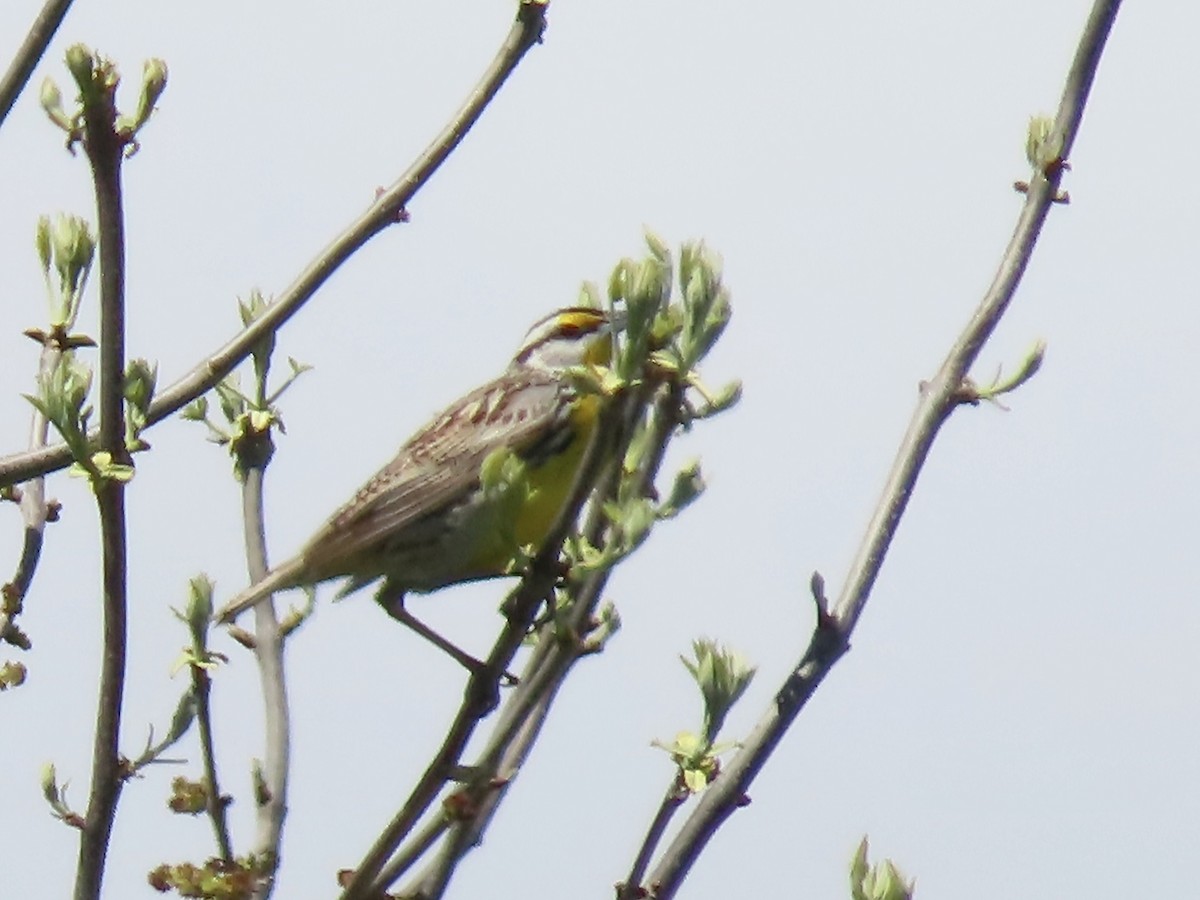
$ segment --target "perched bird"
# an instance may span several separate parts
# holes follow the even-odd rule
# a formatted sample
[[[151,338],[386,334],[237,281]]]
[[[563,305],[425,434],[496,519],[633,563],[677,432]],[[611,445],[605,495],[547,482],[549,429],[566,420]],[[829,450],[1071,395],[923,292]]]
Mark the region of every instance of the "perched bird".
[[[604,310],[568,306],[541,319],[531,329],[503,375],[458,399],[405,443],[394,457],[315,533],[296,556],[271,570],[264,578],[236,596],[213,617],[224,624],[276,592],[341,577],[349,579],[339,597],[383,578],[377,598],[389,613],[470,667],[476,662],[409,614],[402,605],[405,592],[430,592],[451,584],[500,576],[521,546],[540,546],[564,505],[597,421],[600,397],[580,392],[564,373],[570,367],[611,362],[614,324]],[[527,491],[520,503],[505,502],[481,487],[481,468],[492,453],[508,450],[524,463]]]

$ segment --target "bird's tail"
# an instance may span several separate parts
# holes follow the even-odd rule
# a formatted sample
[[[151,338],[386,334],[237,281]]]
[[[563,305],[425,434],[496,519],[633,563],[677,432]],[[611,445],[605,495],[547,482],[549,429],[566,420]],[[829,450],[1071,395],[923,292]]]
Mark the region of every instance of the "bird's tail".
[[[301,557],[296,557],[272,570],[261,580],[238,594],[213,615],[213,619],[216,624],[229,624],[242,612],[266,600],[274,592],[296,586],[303,582],[303,562]]]

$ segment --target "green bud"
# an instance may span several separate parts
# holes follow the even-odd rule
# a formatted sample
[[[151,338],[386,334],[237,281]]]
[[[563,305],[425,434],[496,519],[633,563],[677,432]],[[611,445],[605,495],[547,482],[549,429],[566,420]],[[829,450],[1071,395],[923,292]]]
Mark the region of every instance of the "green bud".
[[[626,475],[631,475],[642,469],[646,462],[648,455],[654,451],[654,435],[651,429],[643,424],[636,429],[630,438],[622,464],[622,472]]]
[[[94,257],[96,242],[85,219],[70,215],[59,215],[54,218],[50,232],[50,239],[55,266],[64,292],[74,293],[81,290],[83,279],[90,270]]]
[[[697,499],[707,487],[702,475],[699,460],[692,460],[684,465],[676,475],[669,495],[658,511],[658,517],[663,518],[673,517]]]
[[[167,68],[165,62],[160,59],[150,59],[144,63],[141,90],[136,110],[133,115],[123,115],[118,118],[116,125],[118,132],[129,140],[129,156],[137,150],[137,142],[133,137],[146,123],[155,111],[157,102],[166,86],[167,80]]]
[[[35,244],[39,259],[44,275],[48,276],[52,258],[51,235],[51,228],[50,219],[46,216],[40,216],[36,227],[35,238]]]
[[[609,502],[604,505],[605,513],[619,531],[621,538],[620,550],[624,554],[630,553],[645,540],[657,517],[657,512],[650,500],[644,497],[635,497],[628,501],[620,504]]]
[[[907,882],[899,871],[890,860],[885,859],[876,868],[874,882],[871,886],[871,896],[879,900],[911,900],[913,883]]]
[[[635,310],[649,321],[670,295],[672,276],[669,257],[665,262],[656,258],[646,258],[636,269],[631,291],[627,299],[631,317],[635,316]]]
[[[53,806],[59,802],[59,789],[57,783],[56,768],[53,763],[47,763],[43,765],[40,775],[40,784],[43,795],[47,802]]]
[[[234,424],[243,414],[247,405],[238,385],[238,379],[236,373],[232,373],[216,385],[214,389],[223,413],[226,419],[230,424]]]
[[[669,268],[671,264],[671,252],[663,240],[647,228],[644,234],[647,245],[651,253],[659,263]]]
[[[208,407],[207,397],[203,396],[197,398],[186,406],[180,413],[181,418],[188,421],[193,421],[202,422],[207,419]]]
[[[265,386],[270,367],[270,363],[276,344],[276,333],[269,330],[253,348],[252,357],[257,382]],[[238,301],[239,313],[244,328],[260,318],[268,305],[260,290],[254,287],[247,299]]]
[[[686,246],[687,266],[681,265],[681,277],[683,284],[683,321],[678,340],[682,362],[689,370],[708,352],[722,333],[731,315],[728,292],[721,284],[722,275],[720,258],[700,244]]]
[[[608,291],[610,303],[615,306],[626,298],[628,291],[628,285],[632,282],[633,276],[634,263],[628,259],[622,259],[614,268],[609,278]]]
[[[681,657],[682,661],[700,688],[704,704],[705,735],[709,743],[714,742],[731,708],[747,689],[756,672],[756,668],[748,665],[741,656],[714,641],[704,639],[693,641],[694,661]]]
[[[167,84],[168,70],[165,61],[157,58],[151,58],[144,63],[143,70],[142,91],[139,99],[138,114],[139,121],[143,123],[147,120],[153,111]]]
[[[135,358],[128,361],[124,381],[124,395],[129,404],[144,415],[148,410],[155,390],[157,374],[157,365],[140,358]]]
[[[60,358],[55,368],[39,377],[39,406],[51,421],[61,430],[66,421],[73,421],[77,427],[86,429],[86,419],[89,412],[85,406],[92,382],[92,370],[76,359],[74,353],[65,353]]]
[[[48,77],[42,81],[39,98],[41,105],[51,122],[68,134],[73,133],[75,126],[71,117],[67,115],[63,106],[61,91],[53,80]]]
[[[186,614],[188,622],[198,626],[202,632],[206,632],[212,615],[213,607],[212,601],[213,583],[206,575],[201,574],[189,580],[189,596]]]
[[[572,571],[585,572],[593,572],[605,569],[611,561],[611,555],[595,547],[581,535],[576,534],[568,536],[564,548]]]
[[[93,376],[92,369],[78,360],[73,356],[63,358],[58,370],[64,375],[61,382],[63,398],[70,409],[78,413],[83,413],[92,384]]]
[[[287,360],[293,378],[297,377],[313,369],[314,365],[301,362],[289,356]]]
[[[1050,164],[1058,160],[1061,154],[1061,140],[1052,140],[1054,128],[1054,119],[1048,116],[1038,115],[1030,118],[1027,132],[1026,149],[1026,157],[1031,166],[1040,171],[1044,170]]]
[[[253,288],[246,300],[238,299],[239,316],[244,327],[248,326],[259,318],[265,309],[267,304],[259,288]]]
[[[70,449],[76,463],[89,477],[96,474],[91,461],[92,452],[87,438],[88,422],[92,411],[87,402],[92,376],[91,370],[76,359],[74,352],[65,352],[59,358],[54,368],[39,375],[37,396],[25,395],[26,399],[54,426]]]
[[[77,464],[70,469],[71,474],[86,476],[92,479],[94,485],[99,480],[106,480],[127,483],[132,480],[136,472],[134,466],[122,463],[117,463],[109,451],[98,451],[92,454],[90,467]]]
[[[96,64],[96,59],[92,51],[85,44],[77,43],[68,48],[66,55],[66,64],[81,92],[86,94],[92,91],[93,80]]]
[[[615,605],[610,601],[605,601],[601,606],[597,614],[597,620],[601,626],[610,636],[620,630],[622,623],[621,617]]]
[[[853,900],[911,900],[915,885],[915,881],[906,881],[901,873],[890,860],[886,859],[872,867],[868,862],[868,839],[864,837],[852,858],[850,870],[851,892]]]
[[[863,889],[863,884],[869,870],[867,859],[868,849],[868,838],[864,836],[857,848],[851,861],[850,870],[851,894],[852,900],[865,900]]]
[[[693,380],[692,386],[698,389],[706,402],[704,406],[694,412],[690,417],[691,421],[706,419],[721,413],[735,406],[740,400],[742,396],[742,384],[740,380],[731,381],[714,394],[705,389],[697,380]]]
[[[741,380],[734,380],[723,387],[710,401],[711,414],[719,413],[731,408],[742,400],[743,386]]]
[[[579,295],[577,301],[577,305],[583,307],[597,309],[601,308],[601,296],[598,288],[593,282],[584,282],[581,286]]]
[[[716,748],[697,734],[685,731],[677,733],[673,742],[669,745],[655,740],[654,745],[668,753],[679,770],[684,786],[689,793],[697,794],[702,792],[719,770],[719,761]]]

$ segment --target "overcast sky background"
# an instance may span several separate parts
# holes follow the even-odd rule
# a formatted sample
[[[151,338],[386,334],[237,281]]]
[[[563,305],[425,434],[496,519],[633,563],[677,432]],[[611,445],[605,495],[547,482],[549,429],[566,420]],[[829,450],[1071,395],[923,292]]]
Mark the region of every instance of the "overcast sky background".
[[[818,568],[836,595],[918,395],[990,281],[1019,209],[1027,117],[1054,109],[1089,6],[1085,0],[737,5],[671,0],[559,2],[550,9],[550,29],[464,144],[411,207],[412,223],[389,230],[343,268],[280,337],[280,352],[317,366],[285,399],[287,429],[268,477],[271,552],[282,561],[412,432],[448,401],[500,371],[530,322],[640,248],[644,224],[672,243],[700,236],[724,255],[735,319],[705,370],[713,383],[744,378],[745,402],[677,443],[673,461],[700,454],[712,486],[702,502],[662,529],[610,583],[625,626],[604,655],[581,663],[485,844],[463,865],[450,895],[515,900],[531,893],[603,898],[624,874],[671,771],[650,741],[698,724],[699,701],[677,657],[697,635],[718,636],[761,665],[756,683],[727,723],[730,738],[746,734],[803,648],[812,623],[807,577]],[[1200,98],[1200,6],[1179,2],[1127,4],[1115,24],[1065,182],[1073,203],[1054,209],[1014,306],[980,360],[979,379],[1015,364],[1038,337],[1049,342],[1045,369],[1001,411],[987,406],[957,412],[939,438],[853,644],[692,875],[686,897],[847,897],[846,864],[861,835],[917,879],[921,900],[1182,897],[1193,891],[1200,830],[1200,604],[1197,560],[1200,436],[1195,397],[1200,176],[1194,164]],[[157,359],[165,385],[236,332],[236,297],[278,291],[415,156],[465,96],[509,29],[512,3],[78,2],[0,135],[0,378],[4,452],[25,446],[37,348],[19,333],[46,318],[32,236],[37,215],[66,209],[94,218],[88,174],[38,108],[36,86],[49,73],[67,90],[63,50],[77,40],[100,48],[120,63],[132,108],[143,58],[167,59],[171,83],[127,168],[129,353]],[[354,866],[435,749],[463,690],[460,670],[388,620],[364,595],[320,611],[289,646],[295,768],[279,898],[332,896],[336,869]],[[51,818],[39,796],[38,769],[53,760],[77,809],[86,803],[100,646],[96,517],[84,484],[58,474],[48,489],[64,503],[21,622],[33,638],[28,684],[0,698],[3,897],[67,897],[73,880],[78,835]],[[167,607],[184,604],[187,577],[206,570],[225,598],[245,584],[237,491],[226,454],[176,418],[155,428],[131,489],[131,641],[123,749],[136,755],[152,722],[161,732],[185,682],[169,672],[187,638]],[[208,824],[165,811],[170,778],[200,775],[193,736],[181,747],[189,765],[155,768],[124,790],[106,884],[107,897],[152,896],[144,874],[162,861],[201,860],[213,852]],[[215,683],[220,762],[239,848],[253,838],[247,761],[262,750],[257,676],[250,655],[220,636],[232,659]],[[470,648],[490,647],[503,588],[493,583],[413,600],[411,609]],[[11,59],[41,0],[0,4],[0,52]],[[20,517],[12,507],[0,517],[0,571],[11,572],[19,551]],[[94,286],[82,329],[95,332]]]

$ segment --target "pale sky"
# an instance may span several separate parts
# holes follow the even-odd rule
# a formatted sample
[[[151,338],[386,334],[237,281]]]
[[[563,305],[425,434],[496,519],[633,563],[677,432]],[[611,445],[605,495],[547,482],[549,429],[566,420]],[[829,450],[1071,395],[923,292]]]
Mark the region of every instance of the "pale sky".
[[[812,622],[807,579],[818,568],[836,595],[924,380],[931,376],[990,280],[1019,210],[1027,118],[1054,109],[1089,6],[1084,0],[742,5],[666,0],[558,3],[547,33],[464,144],[411,207],[412,223],[389,230],[350,262],[280,335],[280,352],[316,366],[284,400],[287,426],[267,481],[272,557],[282,561],[433,412],[503,367],[528,325],[640,247],[644,225],[671,243],[702,237],[724,257],[735,317],[706,370],[712,381],[745,380],[742,406],[676,443],[674,462],[701,455],[711,488],[681,519],[665,524],[609,585],[625,626],[602,656],[582,662],[483,846],[463,864],[449,896],[515,900],[531,893],[603,898],[624,875],[672,770],[650,741],[698,725],[699,701],[678,658],[698,635],[718,636],[760,665],[759,677],[726,726],[729,739],[747,734],[803,648]],[[1065,180],[1073,203],[1053,210],[1017,299],[975,371],[982,381],[1045,339],[1045,368],[1001,410],[959,410],[941,434],[852,645],[684,886],[684,897],[845,897],[848,859],[862,834],[917,880],[920,900],[1188,897],[1200,838],[1199,578],[1200,423],[1195,412],[1200,175],[1192,163],[1200,104],[1199,7],[1129,3],[1117,19]],[[25,446],[36,348],[21,332],[46,317],[32,237],[37,215],[65,210],[94,216],[86,163],[67,154],[37,104],[36,85],[49,73],[66,89],[65,47],[82,40],[119,61],[132,107],[143,58],[165,58],[171,83],[127,168],[129,352],[158,360],[165,385],[235,333],[237,296],[277,292],[424,147],[471,87],[507,32],[512,3],[78,2],[0,135],[0,254],[6,327],[0,331],[4,453]],[[296,761],[279,898],[334,896],[334,872],[354,866],[434,751],[463,690],[462,672],[387,619],[363,594],[334,607],[325,588],[318,613],[288,645]],[[100,644],[95,511],[84,483],[58,474],[48,489],[65,504],[21,620],[36,649],[0,653],[29,665],[29,683],[2,697],[3,897],[67,897],[74,875],[78,835],[51,818],[39,795],[38,769],[53,760],[77,808],[86,803]],[[188,577],[205,570],[226,599],[245,584],[237,490],[226,454],[176,418],[153,429],[131,490],[131,639],[123,750],[136,755],[152,723],[162,731],[185,681],[169,674],[187,638],[167,607],[183,605]],[[162,861],[202,860],[213,853],[209,824],[166,812],[170,778],[201,772],[193,736],[177,749],[188,765],[155,767],[123,792],[105,896],[152,897],[144,874]],[[214,686],[221,768],[239,848],[253,839],[248,760],[262,751],[257,676],[249,654],[219,635],[232,660]],[[492,583],[412,599],[412,610],[477,653],[490,646],[505,586]],[[0,5],[0,52],[9,60],[41,1]],[[3,580],[19,554],[20,519],[13,507],[0,517]],[[82,327],[95,330],[94,291]]]

